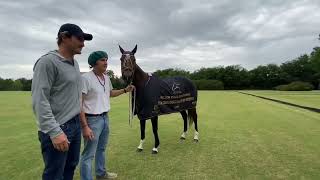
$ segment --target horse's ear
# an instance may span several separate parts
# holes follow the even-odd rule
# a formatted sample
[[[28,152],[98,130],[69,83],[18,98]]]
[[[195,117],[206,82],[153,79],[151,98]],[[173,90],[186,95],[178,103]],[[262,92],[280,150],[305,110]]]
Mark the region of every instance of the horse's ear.
[[[137,44],[135,47],[131,52],[134,54],[136,53],[137,49]]]
[[[123,54],[124,52],[123,48],[119,45],[120,52]]]

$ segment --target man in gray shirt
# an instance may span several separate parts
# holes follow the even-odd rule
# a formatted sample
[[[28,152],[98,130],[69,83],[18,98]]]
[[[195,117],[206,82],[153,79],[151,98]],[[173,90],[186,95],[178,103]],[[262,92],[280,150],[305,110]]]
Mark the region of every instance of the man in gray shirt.
[[[62,179],[69,180],[73,179],[74,171],[78,163],[81,143],[81,131],[79,119],[81,91],[81,77],[78,64],[74,57],[75,54],[80,54],[86,40],[92,40],[92,35],[83,32],[80,27],[74,24],[65,24],[60,27],[57,40],[58,50],[51,51],[44,55],[35,63],[32,84],[32,98],[33,110],[37,120],[39,140],[41,144],[41,150],[45,166],[42,176],[42,180],[57,179]]]

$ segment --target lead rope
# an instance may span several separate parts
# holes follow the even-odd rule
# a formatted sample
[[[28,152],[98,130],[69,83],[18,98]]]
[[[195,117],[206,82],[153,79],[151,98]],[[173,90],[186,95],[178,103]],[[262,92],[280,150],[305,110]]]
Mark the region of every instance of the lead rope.
[[[134,116],[135,108],[136,95],[136,91],[135,87],[131,93],[130,91],[129,98],[129,124],[131,128],[132,126],[132,121]],[[125,62],[124,64],[125,66],[123,67],[127,67],[126,65],[128,60],[127,57],[128,55],[132,56],[130,54],[126,54]],[[130,67],[133,67],[132,61],[129,61],[130,65]],[[131,81],[129,84],[132,85],[132,78]],[[132,94],[133,96],[133,104],[132,102]],[[131,76],[134,77],[134,74]],[[132,106],[133,105],[133,108]]]
[[[129,95],[129,111],[128,115],[129,125],[130,126],[132,127],[131,122],[132,108],[132,92],[130,92]]]
[[[129,98],[129,124],[131,128],[132,126],[132,122],[134,115],[135,109],[136,93],[136,89],[134,88],[131,94],[131,92],[130,91]],[[133,94],[133,104],[132,101],[132,96]]]

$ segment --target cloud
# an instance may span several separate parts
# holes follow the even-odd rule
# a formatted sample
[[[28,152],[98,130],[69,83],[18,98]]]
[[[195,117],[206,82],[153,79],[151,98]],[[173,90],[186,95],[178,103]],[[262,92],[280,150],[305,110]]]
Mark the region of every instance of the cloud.
[[[185,0],[141,1],[125,0],[105,1],[101,0],[93,1],[79,1],[45,0],[13,1],[5,0],[0,2],[1,9],[0,14],[0,43],[2,51],[0,55],[0,77],[9,78],[32,77],[32,66],[39,57],[49,51],[57,48],[56,37],[60,25],[67,22],[78,24],[85,31],[94,34],[94,40],[86,43],[82,54],[76,57],[82,71],[88,71],[87,58],[90,52],[97,50],[106,50],[110,56],[109,68],[120,76],[120,53],[118,47],[118,43],[125,49],[131,50],[138,43],[137,62],[145,71],[152,72],[159,69],[172,68],[179,68],[191,71],[204,67],[239,64],[248,69],[261,65],[271,63],[280,64],[303,54],[311,52],[313,47],[319,44],[318,38],[320,24],[318,20],[320,16],[320,2],[313,0],[277,0],[261,1],[203,0],[197,1]]]

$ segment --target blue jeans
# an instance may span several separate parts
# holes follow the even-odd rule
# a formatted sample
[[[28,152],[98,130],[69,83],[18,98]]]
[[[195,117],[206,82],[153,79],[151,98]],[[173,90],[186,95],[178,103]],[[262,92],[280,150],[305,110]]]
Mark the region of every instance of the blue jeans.
[[[94,140],[84,140],[84,147],[83,151],[81,155],[80,166],[80,174],[81,180],[91,180],[93,179],[92,170],[92,161],[95,156],[95,175],[98,176],[104,176],[106,173],[105,164],[105,152],[106,146],[108,142],[109,132],[109,121],[108,114],[100,116],[87,116],[87,121],[88,125],[93,132],[94,136]]]
[[[44,162],[45,165],[42,177],[43,180],[73,180],[74,171],[79,161],[80,148],[81,144],[81,131],[79,119],[79,114],[67,122],[60,126],[66,135],[70,143],[68,152],[62,152],[55,149],[50,138],[48,134],[38,131],[38,135],[41,145],[41,149]]]

